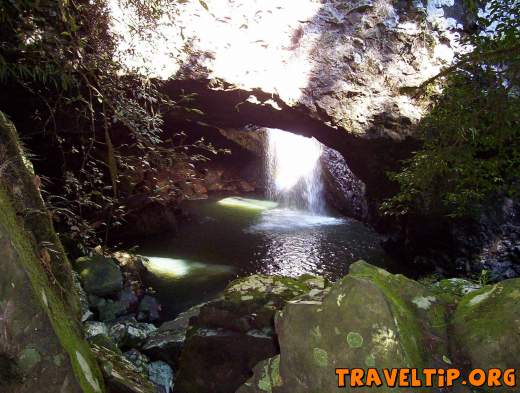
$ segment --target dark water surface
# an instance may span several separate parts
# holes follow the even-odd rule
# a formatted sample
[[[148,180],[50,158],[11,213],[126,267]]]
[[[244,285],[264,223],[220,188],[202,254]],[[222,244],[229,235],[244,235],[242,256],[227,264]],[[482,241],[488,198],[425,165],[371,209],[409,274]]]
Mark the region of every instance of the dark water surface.
[[[276,275],[298,276],[305,273],[323,275],[332,280],[336,280],[346,274],[350,263],[362,259],[393,271],[398,270],[380,247],[378,234],[359,222],[341,217],[313,215],[307,212],[280,208],[273,202],[235,197],[186,202],[184,207],[194,217],[191,221],[183,224],[175,236],[167,234],[150,240],[140,246],[139,253],[152,258],[148,269],[152,271],[148,284],[157,290],[157,296],[163,307],[163,317],[167,319],[190,306],[210,298],[223,289],[229,281],[237,277],[257,273]]]

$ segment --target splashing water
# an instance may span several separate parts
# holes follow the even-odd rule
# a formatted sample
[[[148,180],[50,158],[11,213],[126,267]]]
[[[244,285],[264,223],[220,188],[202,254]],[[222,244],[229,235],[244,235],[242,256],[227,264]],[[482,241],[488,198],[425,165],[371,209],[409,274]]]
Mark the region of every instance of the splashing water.
[[[268,148],[266,150],[266,156],[269,197],[288,207],[307,210],[315,214],[322,214],[325,210],[322,196],[323,186],[321,176],[320,158],[322,153],[323,147],[316,139],[304,137],[276,129],[267,129]]]

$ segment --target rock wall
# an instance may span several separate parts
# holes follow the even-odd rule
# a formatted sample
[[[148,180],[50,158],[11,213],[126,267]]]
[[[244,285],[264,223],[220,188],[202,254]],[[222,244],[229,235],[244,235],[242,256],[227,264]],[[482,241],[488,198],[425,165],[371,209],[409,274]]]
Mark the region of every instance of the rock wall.
[[[392,193],[392,188],[384,173],[393,168],[416,147],[413,138],[414,130],[427,108],[428,100],[416,95],[416,88],[452,61],[455,53],[461,49],[456,38],[474,25],[473,16],[464,8],[462,0],[448,1],[421,0],[417,1],[361,0],[348,2],[336,0],[291,0],[281,3],[274,0],[207,0],[187,2],[177,5],[160,21],[152,43],[145,49],[142,43],[133,42],[141,53],[128,60],[134,65],[145,65],[161,78],[176,77],[166,84],[165,91],[180,102],[186,102],[205,113],[193,121],[200,122],[222,128],[244,129],[249,125],[276,128],[315,137],[323,143],[341,153],[355,175],[366,184],[369,197],[378,200]],[[115,28],[126,32],[125,19],[133,10],[113,9],[113,15],[118,18]],[[150,55],[157,59],[152,65],[149,61]]]
[[[178,78],[191,79],[219,79],[245,90],[256,89],[280,98],[286,105],[302,107],[315,118],[349,132],[374,137],[385,135],[398,140],[410,132],[414,124],[422,117],[424,106],[410,91],[439,71],[440,67],[452,61],[455,52],[460,49],[455,39],[466,28],[471,28],[473,18],[463,5],[463,1],[432,1],[358,0],[346,2],[341,0],[289,0],[282,3],[275,0],[207,0],[203,1],[184,2],[172,8],[166,18],[159,21],[154,40],[146,49],[143,43],[137,47],[139,53],[127,61],[145,65],[156,75],[165,79],[174,75]],[[113,15],[117,18],[115,28],[126,32],[124,17],[132,14],[130,9],[113,9]],[[151,54],[158,60],[149,65]]]
[[[89,347],[83,339],[79,322],[80,307],[69,264],[59,241],[53,229],[49,214],[44,205],[38,190],[39,178],[32,172],[32,168],[21,148],[14,127],[0,111],[0,258],[3,268],[0,283],[0,391],[10,393],[40,392],[44,393],[67,392],[100,393],[104,391],[103,379]]]

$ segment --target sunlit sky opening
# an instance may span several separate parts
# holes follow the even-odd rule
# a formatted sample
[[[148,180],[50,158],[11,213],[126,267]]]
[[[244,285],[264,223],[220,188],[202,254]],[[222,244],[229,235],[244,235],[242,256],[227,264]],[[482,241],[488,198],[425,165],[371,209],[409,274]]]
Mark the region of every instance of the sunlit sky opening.
[[[282,2],[275,0],[253,0],[232,4],[228,1],[216,0],[206,0],[209,11],[205,10],[199,1],[191,1],[178,5],[182,18],[163,16],[159,22],[159,29],[145,41],[131,35],[128,23],[133,17],[131,8],[121,8],[117,0],[111,0],[110,8],[114,23],[114,30],[123,38],[120,53],[133,49],[135,54],[123,56],[127,65],[134,68],[145,69],[153,75],[166,79],[174,75],[179,69],[181,63],[187,59],[188,55],[180,50],[183,44],[189,42],[196,48],[215,48],[214,59],[208,59],[211,63],[212,77],[218,77],[246,88],[260,87],[265,91],[276,93],[288,101],[296,101],[301,95],[301,89],[307,86],[311,65],[306,61],[309,48],[290,50],[292,38],[295,30],[301,27],[301,22],[312,18],[322,6],[320,2],[289,0]]]

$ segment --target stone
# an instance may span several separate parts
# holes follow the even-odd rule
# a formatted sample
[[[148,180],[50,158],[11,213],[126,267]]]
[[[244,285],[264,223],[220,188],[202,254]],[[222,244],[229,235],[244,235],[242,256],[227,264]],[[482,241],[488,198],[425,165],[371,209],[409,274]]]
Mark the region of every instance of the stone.
[[[119,301],[114,301],[110,299],[106,299],[105,301],[99,303],[97,307],[99,318],[102,321],[112,321],[121,316],[126,315],[128,310],[127,303]]]
[[[73,271],[74,286],[78,294],[80,303],[81,311],[81,322],[84,322],[93,318],[94,316],[93,312],[90,309],[90,305],[88,300],[88,296],[81,285],[80,280],[78,273]]]
[[[125,308],[128,312],[135,310],[139,303],[139,298],[132,287],[125,287],[118,295],[118,300]]]
[[[121,351],[117,345],[108,335],[102,334],[98,334],[88,339],[91,345],[96,345],[105,348],[122,356],[122,352]]]
[[[139,304],[138,308],[138,312],[137,319],[142,320],[154,321],[158,320],[160,316],[159,313],[161,308],[160,305],[155,297],[149,295],[145,295]]]
[[[178,364],[177,376],[175,385],[176,390],[188,393],[226,393],[235,391],[248,378],[257,362],[275,355],[278,351],[274,330],[274,314],[290,300],[314,290],[318,292],[328,287],[328,283],[324,278],[307,275],[295,278],[259,275],[254,275],[233,281],[228,286],[221,297],[202,306],[198,316],[190,318],[190,325]]]
[[[151,333],[152,333],[158,329],[152,324],[135,321],[135,318],[129,318],[115,322],[109,327],[109,335],[120,348],[139,348],[144,343]]]
[[[360,368],[375,367],[380,370],[384,368],[413,367],[445,367],[449,352],[446,327],[448,315],[446,303],[437,297],[431,289],[401,275],[395,275],[361,261],[351,265],[349,275],[334,284],[328,291],[317,294],[312,300],[305,297],[290,300],[276,318],[276,331],[278,335],[281,355],[275,356],[261,362],[255,367],[253,377],[237,391],[238,393],[255,392],[338,392],[337,381],[333,372],[334,368]],[[383,385],[377,389],[382,392],[393,392],[394,390]],[[368,388],[359,388],[360,392],[373,391]],[[431,390],[417,388],[417,393]]]
[[[368,209],[366,195],[366,187],[351,171],[341,154],[334,150],[329,148],[325,148],[320,159],[322,167],[324,184],[326,188],[326,198],[328,203],[341,213],[349,217],[355,218],[362,221],[366,221],[368,217]]]
[[[187,332],[191,318],[198,316],[204,303],[195,306],[177,316],[174,320],[165,322],[155,331],[151,333],[142,348],[143,352],[154,358],[163,360],[173,367],[177,367],[180,354],[185,342]]]
[[[109,330],[108,326],[104,322],[96,321],[86,321],[83,325],[85,336],[88,339],[101,334],[102,335],[108,336],[109,332]]]
[[[509,279],[493,285],[488,285],[466,295],[459,303],[452,318],[450,326],[453,344],[456,353],[454,357],[459,363],[470,368],[497,368],[504,369],[509,368],[520,369],[520,359],[518,355],[520,348],[520,279]],[[498,392],[509,392],[512,388],[492,388]]]
[[[121,393],[156,393],[156,388],[148,379],[147,375],[142,373],[135,367],[133,363],[117,352],[111,350],[94,344],[92,347],[101,366],[102,371],[110,391]]]
[[[475,291],[479,290],[482,286],[478,284],[464,279],[458,278],[452,278],[450,279],[444,279],[434,284],[434,288],[435,287],[442,291],[451,293],[452,294],[461,297]]]
[[[102,375],[88,344],[84,339],[79,319],[82,313],[79,296],[74,284],[72,269],[60,241],[53,228],[50,216],[35,185],[35,174],[29,160],[23,153],[14,125],[0,111],[0,143],[4,167],[0,180],[0,259],[1,263],[0,290],[0,391],[8,393],[52,393],[59,392],[82,393],[86,392],[101,393],[105,391]]]
[[[143,284],[142,283],[146,274],[146,269],[144,264],[145,257],[136,254],[132,254],[127,252],[118,251],[113,253],[113,257],[123,272],[126,278],[126,281],[134,282],[139,284]],[[136,290],[140,288],[137,288],[132,287],[134,294],[139,295]]]
[[[148,374],[150,381],[156,385],[157,389],[157,393],[171,393],[173,385],[174,378],[174,374],[172,368],[166,363],[162,361],[156,361],[149,364],[148,370]]]
[[[94,255],[81,257],[75,261],[75,267],[79,274],[82,285],[84,289],[88,294],[98,296],[104,296],[113,294],[116,292],[121,290],[123,286],[123,279],[122,274],[119,268],[112,259],[95,253]]]
[[[128,351],[123,353],[124,357],[130,361],[134,365],[138,371],[144,375],[146,375],[148,372],[150,361],[148,357],[135,349],[131,349]]]
[[[243,96],[262,109],[271,108],[273,112],[282,111],[283,105],[293,106],[315,118],[368,138],[382,135],[392,138],[403,138],[424,114],[425,102],[412,94],[405,94],[406,89],[416,87],[437,73],[442,65],[460,49],[456,39],[471,14],[461,0],[428,3],[427,9],[418,2],[394,2],[387,0],[376,2],[357,2],[327,1],[305,0],[285,4],[259,2],[252,5],[246,0],[206,0],[208,13],[199,5],[181,3],[175,12],[176,27],[193,44],[196,55],[187,60],[177,59],[180,70],[175,76],[177,80],[220,80],[251,93]],[[167,79],[171,77],[167,65],[159,63],[152,65],[155,74]],[[158,52],[172,53],[183,48],[170,41],[158,46]],[[215,40],[206,32],[218,30],[222,32],[223,39]],[[222,66],[224,61],[230,58],[241,59],[237,64]],[[257,91],[266,94],[273,103],[256,98]],[[243,102],[232,110],[248,113]],[[264,35],[267,28],[275,29],[276,34]],[[386,42],[385,48],[378,47],[374,40]],[[146,53],[142,60],[147,65],[150,53]],[[435,15],[427,15],[431,9],[435,9]],[[213,81],[215,91],[221,87]],[[243,46],[242,39],[247,39],[247,46]]]

